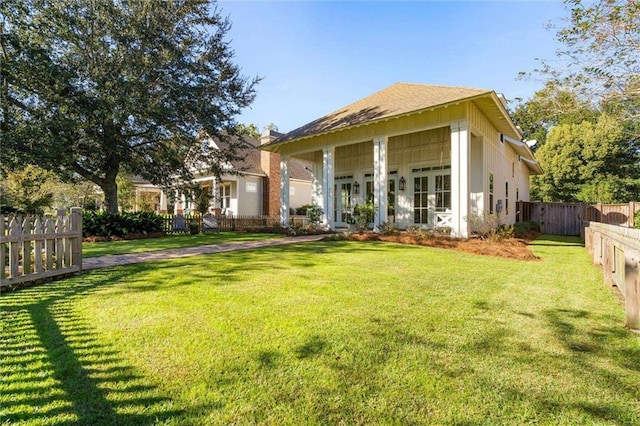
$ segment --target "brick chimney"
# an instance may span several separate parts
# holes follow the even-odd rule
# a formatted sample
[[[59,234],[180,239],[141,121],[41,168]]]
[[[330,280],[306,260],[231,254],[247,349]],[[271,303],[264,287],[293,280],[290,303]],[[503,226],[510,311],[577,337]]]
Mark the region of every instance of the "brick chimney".
[[[280,195],[281,190],[280,179],[280,154],[262,150],[261,153],[261,167],[267,176],[264,182],[263,189],[263,214],[271,216],[280,216]],[[262,133],[260,141],[262,146],[284,135],[273,130],[267,129]]]

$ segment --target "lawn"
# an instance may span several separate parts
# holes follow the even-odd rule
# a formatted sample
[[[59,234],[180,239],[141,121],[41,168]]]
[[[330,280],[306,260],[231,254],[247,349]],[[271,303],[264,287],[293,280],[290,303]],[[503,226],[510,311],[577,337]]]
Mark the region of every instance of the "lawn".
[[[373,242],[322,242],[196,257],[94,271],[86,275],[7,294],[1,297],[3,323],[0,372],[0,408],[4,422],[32,424],[132,424],[268,424],[272,425],[379,424],[455,424],[459,425],[584,424],[640,425],[640,337],[623,327],[623,309],[577,239],[542,238],[531,248],[543,261],[531,262],[500,259],[440,249]]]
[[[127,240],[104,242],[83,242],[83,257],[87,258],[108,255],[113,255],[131,253],[139,253],[159,250],[180,248],[212,244],[217,244],[235,241],[250,241],[277,238],[281,238],[284,236],[279,234],[259,233],[223,232],[217,232],[215,233],[204,233],[193,235],[184,234],[182,235],[170,235],[165,237],[134,240]]]

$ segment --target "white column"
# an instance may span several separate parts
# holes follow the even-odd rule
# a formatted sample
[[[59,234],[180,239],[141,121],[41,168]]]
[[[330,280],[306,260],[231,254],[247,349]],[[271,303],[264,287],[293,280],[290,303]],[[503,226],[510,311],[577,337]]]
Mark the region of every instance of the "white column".
[[[383,136],[378,136],[373,139],[374,147],[374,204],[376,208],[374,222],[374,230],[377,230],[381,224],[387,220],[387,180],[388,176],[387,167],[387,137]]]
[[[178,214],[178,205],[179,195],[177,189],[175,192],[174,190],[173,204],[174,210],[174,214]]]
[[[160,204],[159,208],[160,212],[164,212],[163,211],[168,213],[168,209],[167,202],[168,202],[166,194],[162,189],[160,192]]]
[[[312,166],[312,204],[316,205],[320,207],[324,210],[323,183],[323,164],[321,158],[316,158]]]
[[[455,237],[465,238],[469,236],[467,219],[469,215],[469,202],[470,136],[467,121],[454,122],[451,126],[451,186],[452,208],[452,236]]]
[[[322,178],[323,212],[324,210],[323,219],[323,223],[331,229],[333,230],[335,226],[334,219],[334,161],[335,147],[325,147],[323,150]]]
[[[219,188],[218,179],[214,177],[212,179],[212,192],[211,194],[213,202],[213,209],[220,208],[219,192]]]
[[[290,195],[290,191],[289,168],[288,169],[289,161],[289,157],[286,155],[281,155],[280,167],[281,187],[281,196],[280,215],[282,224],[285,228],[289,226],[289,215]]]

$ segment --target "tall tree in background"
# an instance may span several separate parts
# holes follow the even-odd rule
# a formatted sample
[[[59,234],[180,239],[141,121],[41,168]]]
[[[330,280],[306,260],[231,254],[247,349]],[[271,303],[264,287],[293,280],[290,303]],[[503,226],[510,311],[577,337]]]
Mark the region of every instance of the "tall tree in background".
[[[121,172],[141,175],[152,183],[168,187],[177,176],[186,181],[191,180],[194,163],[203,166],[219,175],[227,163],[236,157],[232,142],[227,143],[231,148],[204,155],[198,135],[204,134],[225,140],[235,127],[234,117],[254,100],[256,79],[247,79],[233,62],[233,52],[225,38],[230,24],[208,0],[176,0],[168,2],[103,0],[4,0],[0,5],[0,43],[2,59],[2,98],[0,102],[1,160],[4,165],[14,168],[26,163],[32,163],[53,171],[63,178],[81,177],[98,185],[104,191],[107,210],[114,212],[118,209],[116,176]]]
[[[588,2],[580,0],[564,0],[568,16],[565,26],[556,30],[556,38],[561,47],[557,52],[556,61],[541,61],[542,67],[533,72],[545,79],[545,86],[530,99],[517,106],[513,112],[514,121],[521,127],[526,138],[537,140],[536,154],[546,174],[532,178],[531,187],[532,198],[549,201],[623,202],[637,197],[640,190],[640,34],[640,0],[597,0]]]

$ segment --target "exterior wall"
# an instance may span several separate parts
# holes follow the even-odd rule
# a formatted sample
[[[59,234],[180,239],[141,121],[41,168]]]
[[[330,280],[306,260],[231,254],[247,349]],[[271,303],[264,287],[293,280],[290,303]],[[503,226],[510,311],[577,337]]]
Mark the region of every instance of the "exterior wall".
[[[305,181],[293,179],[290,179],[290,208],[296,209],[304,205],[308,205],[312,204],[312,183],[309,181]]]
[[[518,160],[518,155],[509,143],[500,141],[500,133],[481,112],[475,105],[469,102],[469,120],[474,136],[482,138],[484,151],[484,161],[486,166],[484,178],[483,191],[486,195],[483,200],[484,212],[491,211],[489,203],[489,175],[493,173],[494,183],[494,200],[493,213],[497,212],[496,206],[499,202],[503,205],[500,214],[502,223],[515,223],[516,217],[516,200],[529,201],[529,170],[525,162]],[[508,182],[508,206],[506,205],[507,195],[505,189]]]
[[[232,210],[234,214],[241,215],[258,215],[262,214],[262,201],[263,187],[262,187],[264,178],[256,176],[239,176],[236,183],[235,191],[232,190]],[[233,198],[236,198],[236,210],[233,209]]]

